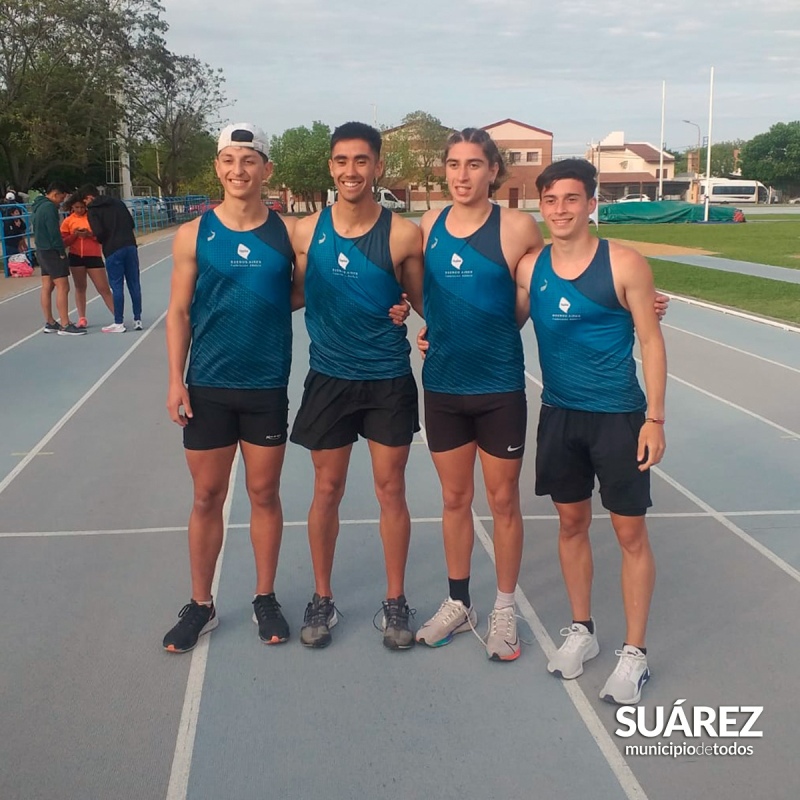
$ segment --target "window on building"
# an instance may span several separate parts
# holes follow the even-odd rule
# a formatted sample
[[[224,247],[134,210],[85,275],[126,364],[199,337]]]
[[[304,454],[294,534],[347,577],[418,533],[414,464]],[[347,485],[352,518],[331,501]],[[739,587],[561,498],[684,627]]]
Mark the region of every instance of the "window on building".
[[[521,152],[517,151],[511,151],[509,154],[510,163],[521,163]]]
[[[535,151],[528,151],[526,154],[526,162],[530,164],[541,164],[541,151],[537,150]]]

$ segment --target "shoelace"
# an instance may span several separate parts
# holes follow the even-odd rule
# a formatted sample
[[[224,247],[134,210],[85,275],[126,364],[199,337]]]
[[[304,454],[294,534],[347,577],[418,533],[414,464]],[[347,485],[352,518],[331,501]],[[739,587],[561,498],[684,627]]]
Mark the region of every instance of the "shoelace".
[[[631,674],[640,667],[643,661],[646,661],[646,656],[621,650],[616,650],[615,655],[620,659],[614,671],[616,675],[624,679],[630,678]]]
[[[311,626],[327,625],[331,616],[335,610],[339,616],[344,616],[330,598],[322,598],[315,604],[313,601],[308,604],[305,614],[305,624]]]
[[[253,600],[254,611],[259,619],[264,619],[268,620],[278,618],[281,606],[273,594],[271,595],[260,595]]]
[[[580,647],[584,638],[591,637],[591,634],[579,630],[572,626],[560,629],[560,635],[567,639],[561,646],[562,652],[576,652]]]
[[[527,620],[522,616],[516,613],[502,613],[505,611],[512,611],[512,609],[494,609],[490,616],[490,624],[489,635],[498,634],[498,620],[505,620],[506,630],[500,634],[505,638],[511,636],[513,632],[512,624],[514,620],[519,620],[528,626]],[[517,629],[517,637],[521,644],[530,645],[533,643],[533,639],[527,639],[522,637]]]
[[[196,603],[187,603],[181,610],[178,615],[179,619],[186,618],[186,623],[191,626],[204,625],[210,619],[210,615],[213,611],[213,606],[209,607]],[[208,616],[204,615],[208,612]]]
[[[376,622],[381,614],[386,618],[386,627],[408,627],[410,617],[416,616],[416,609],[412,609],[408,607],[407,603],[403,604],[399,603],[396,599],[389,599],[382,602],[381,608],[375,614],[373,618],[373,625],[376,630],[383,630],[382,625]]]

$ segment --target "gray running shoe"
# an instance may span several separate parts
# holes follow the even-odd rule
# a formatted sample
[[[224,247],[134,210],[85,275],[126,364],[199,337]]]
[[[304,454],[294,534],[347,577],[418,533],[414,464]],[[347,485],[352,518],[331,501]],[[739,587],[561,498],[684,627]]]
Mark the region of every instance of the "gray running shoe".
[[[329,645],[331,641],[330,629],[338,623],[337,610],[331,597],[320,597],[316,592],[305,610],[304,623],[300,632],[300,639],[303,645],[314,648],[323,648]]]
[[[444,646],[450,642],[455,634],[473,630],[477,622],[477,614],[471,606],[468,610],[463,603],[447,597],[434,616],[425,623],[416,634],[416,641],[434,647]]]
[[[487,656],[492,660],[499,661],[512,661],[517,659],[521,652],[520,640],[518,634],[514,607],[495,609],[489,615],[486,643]]]
[[[53,333],[58,333],[61,329],[60,323],[53,321],[55,322],[46,322],[42,330],[42,332],[46,334]]]
[[[381,627],[383,631],[383,645],[392,650],[404,650],[412,648],[415,643],[414,635],[409,626],[409,618],[414,612],[409,609],[405,596],[401,595],[397,598],[390,598],[382,602],[382,612],[383,616]]]
[[[595,624],[593,633],[589,633],[588,628],[580,623],[573,623],[570,627],[561,629],[560,634],[566,638],[560,648],[549,662],[547,668],[549,672],[563,679],[575,679],[583,673],[583,663],[599,655],[599,645],[597,639],[597,628]]]
[[[60,328],[57,332],[58,335],[65,336],[78,336],[87,334],[87,330],[84,328],[79,328],[74,324],[70,322],[69,324],[65,326]]]
[[[651,678],[646,657],[639,649],[626,644],[622,649],[614,652],[620,658],[617,665],[600,692],[600,698],[607,702],[622,705],[634,705],[639,703],[643,686]]]

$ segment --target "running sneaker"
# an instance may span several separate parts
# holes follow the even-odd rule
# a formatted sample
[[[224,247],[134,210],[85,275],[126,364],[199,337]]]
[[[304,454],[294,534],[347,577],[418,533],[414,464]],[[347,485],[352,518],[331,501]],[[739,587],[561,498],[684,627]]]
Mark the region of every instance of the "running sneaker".
[[[409,617],[415,612],[409,609],[405,596],[401,595],[397,598],[389,598],[382,602],[382,621],[381,628],[383,632],[383,643],[386,648],[393,650],[404,650],[412,648],[415,644],[414,635],[409,625]]]
[[[218,626],[219,622],[213,602],[210,606],[198,604],[192,599],[189,604],[185,605],[179,613],[179,621],[164,637],[163,646],[166,651],[173,653],[183,653],[191,651],[196,645],[200,636],[209,632]]]
[[[57,333],[61,330],[61,326],[58,322],[54,321],[55,322],[46,322],[42,330],[42,332],[46,334],[53,333]]]
[[[65,326],[60,328],[57,332],[58,335],[67,336],[73,336],[86,335],[87,331],[85,328],[78,328],[74,323],[70,323]]]
[[[448,644],[455,634],[473,630],[477,622],[477,614],[471,605],[469,609],[460,601],[453,600],[448,596],[433,617],[421,626],[416,635],[417,642],[423,643],[431,647],[439,647]]]
[[[134,320],[134,323],[133,328],[135,331],[139,331],[143,330],[142,320]]]
[[[258,626],[260,640],[265,644],[276,644],[286,642],[290,634],[289,626],[281,611],[281,606],[276,599],[275,592],[268,594],[256,595],[253,602],[254,611],[252,619]]]
[[[312,600],[307,606],[304,616],[304,623],[301,629],[300,636],[301,643],[307,647],[318,648],[323,648],[329,645],[331,641],[330,629],[338,623],[337,610],[331,597],[321,597],[315,592]]]
[[[101,329],[103,333],[125,333],[126,329],[125,325],[121,323],[112,323],[112,324],[105,326]]]
[[[517,659],[521,652],[520,640],[517,633],[516,615],[514,606],[500,609],[495,609],[489,614],[486,644],[487,657],[495,661],[512,661]]]
[[[88,321],[86,317],[80,317],[76,325],[76,327],[86,329],[84,328],[88,328]]]
[[[583,673],[583,663],[599,655],[599,646],[596,635],[597,629],[595,624],[594,633],[590,633],[585,625],[574,622],[571,626],[561,629],[560,634],[566,639],[547,665],[548,672],[564,679],[575,679]]]
[[[629,645],[624,645],[623,649],[615,651],[615,655],[619,657],[618,664],[606,682],[599,695],[601,699],[607,702],[622,705],[634,705],[640,702],[643,685],[650,679],[650,673],[645,655],[636,647]]]

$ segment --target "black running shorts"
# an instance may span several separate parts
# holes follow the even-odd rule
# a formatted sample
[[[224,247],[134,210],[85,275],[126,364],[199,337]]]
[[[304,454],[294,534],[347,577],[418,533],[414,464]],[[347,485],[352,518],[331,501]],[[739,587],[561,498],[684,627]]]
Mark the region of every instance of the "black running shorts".
[[[53,279],[57,279],[69,277],[69,263],[66,254],[54,249],[45,249],[36,251],[38,261],[42,275]]]
[[[291,441],[311,450],[336,449],[355,442],[359,436],[382,445],[397,447],[409,445],[419,429],[418,396],[416,383],[412,374],[388,379],[359,381],[335,378],[310,370],[305,381],[303,398],[291,434]]]
[[[69,256],[69,267],[81,267],[89,269],[104,268],[105,266],[103,259],[99,256],[82,256],[78,254],[70,253]]]
[[[595,475],[599,481],[602,504],[608,511],[625,516],[643,516],[652,504],[650,493],[650,471],[640,472],[637,463],[638,437],[645,416],[643,412],[620,413],[603,413],[572,410],[542,405],[537,433],[536,478],[535,491],[537,495],[550,495],[554,503],[574,503],[589,499],[593,493]]]
[[[284,445],[287,439],[288,417],[288,400],[286,388],[272,389],[228,389],[224,388],[189,386],[189,397],[193,415],[183,430],[184,447],[189,450],[208,450],[230,446],[240,441],[267,447]]]
[[[475,441],[480,449],[493,456],[506,459],[520,459],[524,454],[527,424],[527,404],[524,390],[509,392],[472,395],[453,395],[425,390],[424,397],[426,434],[431,452],[446,452]]]

